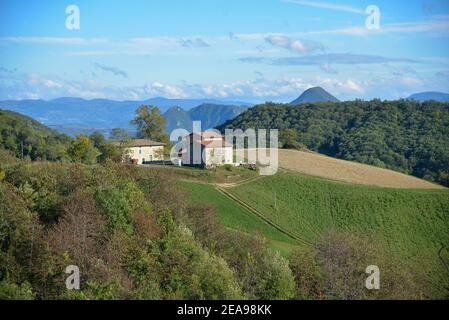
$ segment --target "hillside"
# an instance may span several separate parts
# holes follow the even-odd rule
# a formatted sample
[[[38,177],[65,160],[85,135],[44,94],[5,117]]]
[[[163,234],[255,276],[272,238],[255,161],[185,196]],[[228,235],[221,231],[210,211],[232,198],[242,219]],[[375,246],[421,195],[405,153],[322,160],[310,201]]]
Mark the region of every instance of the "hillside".
[[[327,102],[338,102],[339,100],[332,95],[321,87],[315,87],[307,90],[303,93],[296,99],[289,104],[294,105],[299,105],[305,103]]]
[[[390,189],[344,184],[338,184],[318,178],[297,174],[291,172],[281,171],[277,175],[257,180],[228,189],[231,194],[250,206],[270,220],[292,233],[313,243],[318,241],[320,237],[330,230],[335,230],[364,235],[378,242],[407,266],[411,268],[440,296],[445,294],[444,288],[449,286],[449,275],[439,259],[438,252],[441,246],[449,247],[449,239],[447,233],[449,226],[449,190],[410,190]]]
[[[334,157],[390,169],[449,186],[449,103],[427,102],[421,103],[413,101],[386,101],[374,100],[333,103],[304,104],[296,106],[269,103],[252,108],[220,127],[220,131],[226,128],[237,128],[241,129],[256,128],[278,129],[281,134],[288,129],[293,129],[297,134],[296,143],[304,145],[310,150]],[[286,142],[281,140],[280,143],[282,147]]]
[[[449,94],[440,92],[421,92],[423,93],[419,93],[411,95],[408,99],[422,102],[431,100],[435,101],[444,102],[449,102]]]
[[[29,157],[33,160],[41,159],[56,160],[60,160],[64,153],[66,147],[70,140],[68,136],[59,133],[45,126],[31,118],[12,111],[0,110],[0,147],[13,152],[18,157],[22,157],[22,151],[24,157]]]
[[[338,159],[310,152],[280,149],[279,152],[279,166],[282,168],[322,178],[354,184],[368,185],[382,187],[412,189],[446,189],[443,187],[418,178],[393,171],[363,164]]]

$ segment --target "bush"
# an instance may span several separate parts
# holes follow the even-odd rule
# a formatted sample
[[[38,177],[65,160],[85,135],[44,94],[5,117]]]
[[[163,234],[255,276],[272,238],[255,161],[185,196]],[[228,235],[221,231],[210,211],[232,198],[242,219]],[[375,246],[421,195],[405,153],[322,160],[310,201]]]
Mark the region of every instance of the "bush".
[[[315,249],[306,249],[297,252],[290,257],[290,264],[295,276],[296,286],[296,295],[298,299],[314,299],[349,300],[372,299],[417,299],[423,297],[425,293],[421,286],[421,280],[413,276],[406,266],[397,261],[378,244],[363,237],[331,231],[323,238]],[[369,265],[375,265],[379,267],[380,271],[381,286],[380,290],[367,290],[364,284],[368,276],[365,272]]]

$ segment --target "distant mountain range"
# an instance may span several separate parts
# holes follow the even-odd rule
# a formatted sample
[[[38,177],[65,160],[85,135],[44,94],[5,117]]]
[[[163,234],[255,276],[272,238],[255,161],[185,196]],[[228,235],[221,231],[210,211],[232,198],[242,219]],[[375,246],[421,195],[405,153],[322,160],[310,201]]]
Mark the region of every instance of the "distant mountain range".
[[[193,108],[203,105],[203,107],[192,113],[193,118],[197,119],[199,110],[207,111],[210,116],[203,117],[206,121],[205,125],[214,124],[222,119],[234,114],[234,105],[243,106],[236,109],[251,107],[250,103],[235,101],[226,101],[227,107],[223,107],[224,102],[219,100],[205,99],[176,99],[156,98],[140,101],[117,101],[102,99],[87,100],[79,98],[60,98],[48,101],[42,100],[0,101],[0,109],[11,110],[31,117],[48,126],[66,134],[73,135],[83,133],[89,134],[96,130],[107,133],[113,128],[118,127],[123,128],[131,132],[135,129],[130,123],[137,108],[142,105],[153,105],[158,107],[163,113],[175,106],[187,111]],[[205,108],[204,105],[211,105],[218,104],[217,110],[222,110],[224,116],[216,114],[218,120],[214,121],[211,117],[213,116],[212,108]],[[175,120],[170,119],[166,119],[171,123]]]
[[[409,100],[413,100],[423,102],[423,101],[432,100],[442,102],[449,102],[449,94],[440,92],[421,92],[423,93],[419,93],[411,95],[408,99]]]
[[[179,107],[171,107],[164,115],[167,121],[168,132],[170,132],[174,129],[181,128],[192,131],[192,121],[201,121],[202,130],[210,129],[222,124],[229,120],[231,120],[249,108],[247,106],[231,105],[203,104],[188,111],[186,111]]]
[[[187,130],[192,130],[192,121],[202,121],[202,129],[213,128],[233,119],[253,105],[249,103],[238,101],[228,101],[209,99],[169,99],[158,97],[140,101],[116,101],[104,99],[87,100],[79,98],[61,98],[48,101],[40,100],[0,101],[0,109],[11,110],[33,118],[49,127],[73,136],[82,133],[89,134],[98,130],[107,135],[112,128],[121,127],[134,134],[135,129],[130,123],[134,116],[136,109],[142,105],[154,105],[160,109],[167,121],[168,133],[177,128],[183,128]],[[296,99],[289,104],[298,105],[305,103],[328,102],[338,102],[338,99],[321,87],[314,87],[305,91]],[[444,102],[449,102],[449,94],[438,92],[425,92],[412,95],[408,99],[417,101],[434,100]]]
[[[289,104],[294,105],[298,105],[304,103],[328,102],[339,102],[339,100],[332,95],[321,87],[315,87],[307,90],[303,93],[296,99]]]

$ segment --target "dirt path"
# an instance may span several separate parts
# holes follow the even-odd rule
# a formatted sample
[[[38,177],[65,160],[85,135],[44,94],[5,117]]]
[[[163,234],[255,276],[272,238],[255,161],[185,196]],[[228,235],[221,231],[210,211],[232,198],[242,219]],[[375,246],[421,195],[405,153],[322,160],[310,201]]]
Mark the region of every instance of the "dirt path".
[[[260,179],[265,178],[262,176],[257,176],[248,179],[236,182],[230,183],[216,183],[215,186],[221,188],[230,188],[238,186],[252,182]]]

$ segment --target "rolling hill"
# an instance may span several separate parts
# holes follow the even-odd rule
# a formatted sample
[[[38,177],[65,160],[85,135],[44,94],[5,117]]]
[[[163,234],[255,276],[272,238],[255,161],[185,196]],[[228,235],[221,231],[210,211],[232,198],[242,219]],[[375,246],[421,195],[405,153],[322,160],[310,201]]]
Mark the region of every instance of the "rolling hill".
[[[412,176],[390,170],[385,169],[354,162],[334,158],[315,153],[292,150],[279,149],[279,166],[282,168],[330,180],[343,182],[353,184],[367,185],[390,188],[411,189],[445,189],[444,187]]]
[[[321,87],[315,87],[307,90],[303,93],[296,99],[289,104],[294,105],[299,105],[305,103],[327,102],[338,102],[339,100],[332,95]]]
[[[424,93],[419,93],[411,95],[408,99],[409,100],[413,100],[422,102],[431,100],[435,101],[444,102],[449,102],[449,94],[445,93],[437,92],[422,92]]]
[[[426,281],[428,287],[433,289],[438,296],[446,294],[444,288],[449,286],[449,275],[438,257],[438,252],[442,247],[449,247],[449,239],[447,233],[449,226],[449,190],[418,190],[388,189],[337,183],[296,173],[281,171],[277,175],[257,180],[227,189],[229,193],[261,214],[267,219],[296,235],[313,243],[330,230],[336,230],[367,236],[378,242]]]
[[[408,176],[398,177],[397,173],[381,169],[333,159],[319,155],[290,151],[280,152],[280,166],[291,170],[280,169],[275,176],[244,179],[231,184],[215,183],[209,179],[217,173],[212,172],[204,182],[198,181],[198,176],[189,181],[187,173],[183,172],[181,186],[188,193],[190,202],[213,205],[216,209],[220,222],[230,229],[250,234],[254,232],[261,234],[268,240],[272,248],[281,252],[284,256],[288,256],[294,251],[305,246],[312,246],[330,231],[346,232],[366,237],[382,246],[388,253],[395,257],[421,280],[434,297],[445,297],[445,287],[449,286],[449,275],[442,264],[438,253],[442,246],[449,247],[447,232],[449,225],[449,190]],[[378,173],[379,182],[385,179],[387,185],[391,183],[400,188],[363,185],[370,179],[375,179]],[[354,176],[346,177],[347,171],[356,170],[363,181],[353,180]],[[228,176],[240,175],[240,169],[234,169]],[[290,152],[294,154],[297,165],[292,165]],[[308,160],[305,156],[312,156]],[[318,175],[315,170],[321,171]]]
[[[45,126],[33,119],[15,112],[0,109],[0,148],[12,151],[18,157],[29,157],[33,160],[41,159],[56,160],[60,160],[64,153],[64,149],[70,141],[69,137]]]

